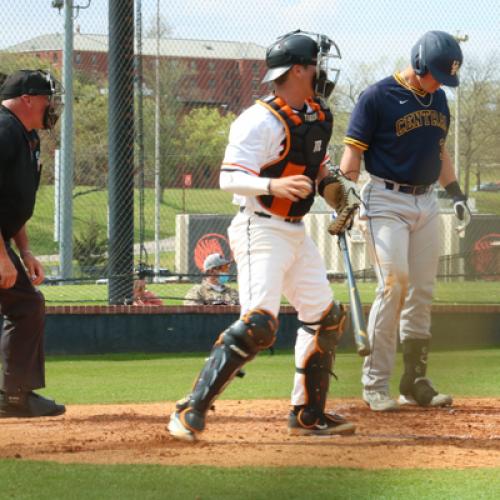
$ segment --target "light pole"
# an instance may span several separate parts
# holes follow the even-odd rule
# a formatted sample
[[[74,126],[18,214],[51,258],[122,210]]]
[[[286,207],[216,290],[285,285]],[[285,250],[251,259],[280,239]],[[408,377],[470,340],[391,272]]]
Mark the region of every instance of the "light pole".
[[[160,71],[159,67],[160,61],[160,2],[157,0],[156,31],[156,47],[155,70],[155,164],[154,173],[155,195],[154,211],[155,257],[154,264],[155,278],[159,277],[160,265],[160,219],[161,187],[160,179],[161,167],[160,144]]]
[[[460,147],[459,143],[460,127],[460,86],[456,86],[455,111],[455,127],[454,134],[455,138],[454,151],[454,168],[456,177],[458,182],[460,183]],[[458,34],[453,38],[459,43],[468,41],[468,35],[461,36]]]
[[[63,99],[64,105],[61,129],[61,152],[59,166],[59,188],[57,210],[59,214],[58,220],[60,225],[58,233],[59,239],[59,264],[60,274],[63,279],[71,278],[72,272],[73,248],[73,229],[72,225],[73,215],[73,202],[74,162],[73,139],[74,132],[73,127],[73,21],[79,15],[79,10],[89,8],[91,0],[87,0],[86,6],[75,5],[74,0],[53,0],[52,6],[60,11],[63,7],[65,20],[64,25],[65,34],[63,54],[63,82],[64,92]]]

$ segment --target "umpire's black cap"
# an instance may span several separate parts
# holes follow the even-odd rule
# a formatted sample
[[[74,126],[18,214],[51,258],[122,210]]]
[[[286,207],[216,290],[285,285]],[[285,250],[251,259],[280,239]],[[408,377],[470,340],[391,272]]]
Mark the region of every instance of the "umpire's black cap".
[[[51,74],[42,70],[18,70],[5,78],[0,88],[0,98],[3,100],[18,97],[22,95],[51,95],[56,93],[56,85],[58,82],[53,78]]]

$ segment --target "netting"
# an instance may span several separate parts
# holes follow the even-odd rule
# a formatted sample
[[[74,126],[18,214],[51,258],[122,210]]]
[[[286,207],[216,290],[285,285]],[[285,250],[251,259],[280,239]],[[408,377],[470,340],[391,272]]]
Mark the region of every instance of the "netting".
[[[344,150],[342,142],[351,110],[361,91],[369,84],[406,66],[412,45],[423,32],[438,28],[458,36],[464,53],[460,91],[447,90],[452,118],[447,144],[463,188],[469,196],[474,218],[464,233],[459,235],[449,200],[440,193],[442,241],[439,280],[482,283],[500,280],[500,48],[498,37],[500,6],[497,0],[476,0],[473,10],[466,0],[380,2],[315,0],[257,0],[253,2],[218,0],[135,0],[3,0],[3,28],[0,37],[0,72],[8,73],[21,68],[41,68],[54,72],[66,88],[65,113],[53,134],[42,133],[42,177],[35,213],[28,225],[31,248],[45,266],[47,280],[43,287],[48,303],[122,303],[132,300],[132,281],[140,275],[155,283],[151,288],[167,303],[180,302],[191,282],[200,280],[204,256],[218,251],[229,257],[226,229],[236,210],[229,195],[218,188],[219,170],[231,121],[257,98],[270,90],[260,83],[265,71],[265,48],[278,36],[297,28],[328,34],[338,45],[342,55],[342,72],[331,100],[336,120],[329,152],[336,163]],[[343,277],[342,259],[335,242],[325,231],[330,216],[319,199],[306,219],[306,228],[318,244],[332,279]],[[363,233],[353,230],[350,240],[351,257],[360,280],[374,279]],[[499,291],[488,295],[488,301],[500,301]]]

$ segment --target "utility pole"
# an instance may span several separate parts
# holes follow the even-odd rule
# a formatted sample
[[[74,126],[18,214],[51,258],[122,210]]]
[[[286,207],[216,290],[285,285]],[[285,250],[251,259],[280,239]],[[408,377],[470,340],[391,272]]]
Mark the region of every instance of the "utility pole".
[[[64,105],[61,129],[61,160],[59,164],[59,186],[57,210],[59,214],[58,221],[60,225],[58,229],[59,245],[60,274],[63,279],[69,279],[72,275],[73,245],[73,199],[74,165],[73,136],[74,136],[73,121],[73,30],[74,20],[78,15],[80,9],[86,9],[91,5],[89,0],[85,6],[75,5],[74,0],[53,0],[52,6],[60,11],[64,8],[64,29],[65,33],[63,53],[63,84],[64,90],[63,99]]]
[[[160,213],[161,191],[160,175],[161,171],[160,146],[160,73],[159,69],[160,57],[160,1],[157,0],[156,31],[156,47],[155,70],[155,165],[154,172],[155,194],[154,214],[155,250],[155,257],[154,266],[155,278],[158,278],[160,270]]]
[[[63,279],[71,278],[72,272],[73,244],[73,233],[72,221],[73,217],[73,189],[74,165],[73,142],[73,0],[65,0],[64,10],[65,26],[65,31],[63,57],[63,84],[65,91],[63,98],[64,106],[61,128],[61,150],[60,193],[59,202],[60,216],[59,220],[60,224],[59,241],[60,273]]]
[[[454,168],[456,177],[458,182],[460,183],[460,146],[459,142],[460,128],[460,86],[456,87],[455,110],[455,124],[454,137],[455,141],[454,148]],[[459,43],[468,41],[468,35],[461,36],[458,34],[453,38]]]

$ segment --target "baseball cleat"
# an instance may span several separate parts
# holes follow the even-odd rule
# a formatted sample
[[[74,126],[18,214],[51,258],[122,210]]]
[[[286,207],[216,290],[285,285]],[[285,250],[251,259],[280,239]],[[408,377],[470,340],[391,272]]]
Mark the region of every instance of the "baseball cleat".
[[[384,390],[363,390],[363,399],[365,403],[369,406],[372,411],[386,412],[391,411],[396,411],[400,409],[398,402],[390,397],[388,391]]]
[[[432,407],[438,407],[451,406],[453,402],[452,396],[445,394],[441,394],[439,393],[435,395],[427,406]],[[399,405],[404,406],[424,406],[418,404],[416,400],[412,396],[406,395],[400,395],[398,399]]]
[[[302,411],[297,414],[292,411],[291,410],[288,421],[288,434],[294,436],[300,436],[317,435],[321,436],[334,435],[352,435],[355,431],[355,425],[349,422],[343,416],[333,413],[324,413],[321,417],[310,424],[308,424],[301,418],[303,415]]]
[[[195,433],[184,425],[180,417],[180,413],[175,412],[170,416],[170,420],[167,426],[167,429],[172,437],[181,440],[193,442],[197,439]]]

